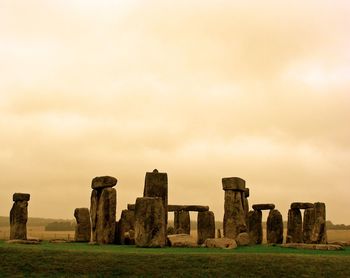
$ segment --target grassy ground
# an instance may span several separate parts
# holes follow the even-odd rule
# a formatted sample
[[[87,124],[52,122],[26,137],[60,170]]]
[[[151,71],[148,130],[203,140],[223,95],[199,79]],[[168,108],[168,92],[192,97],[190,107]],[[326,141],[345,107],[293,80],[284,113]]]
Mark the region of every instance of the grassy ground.
[[[0,240],[0,277],[106,277],[115,276],[138,277],[350,277],[350,247],[343,251],[323,251],[284,249],[279,247],[263,246],[243,247],[232,250],[197,248],[178,248],[144,249],[135,247],[110,245],[106,246],[93,246],[86,244],[71,243],[59,244],[42,243],[41,245],[9,245]]]

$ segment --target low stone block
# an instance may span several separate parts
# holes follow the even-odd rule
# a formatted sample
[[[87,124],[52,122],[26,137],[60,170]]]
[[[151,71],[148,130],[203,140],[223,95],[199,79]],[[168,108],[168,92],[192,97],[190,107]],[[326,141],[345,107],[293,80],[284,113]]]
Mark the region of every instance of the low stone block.
[[[92,189],[106,188],[110,187],[114,187],[117,183],[117,179],[113,177],[109,176],[99,176],[101,177],[96,177],[92,180],[92,184],[91,185]]]
[[[222,182],[223,190],[229,190],[240,191],[244,191],[245,189],[245,180],[242,179],[238,177],[228,177],[226,178],[222,178]]]
[[[173,235],[169,235],[167,236],[167,240],[168,246],[173,247],[196,247],[198,246],[195,238],[187,234],[177,234]]]
[[[241,233],[237,236],[236,241],[237,245],[240,246],[245,246],[249,245],[250,241],[249,234],[245,232],[246,233]]]
[[[315,207],[313,206],[315,205],[311,203],[301,202],[293,202],[291,205],[291,209],[307,209]]]
[[[275,208],[275,205],[273,204],[255,204],[251,207],[255,210],[271,210]]]
[[[206,239],[204,243],[204,246],[208,248],[218,248],[233,249],[237,247],[237,244],[235,240],[234,239],[226,238],[209,238],[211,239]]]
[[[13,196],[13,201],[29,201],[30,199],[30,194],[24,193],[14,193]]]

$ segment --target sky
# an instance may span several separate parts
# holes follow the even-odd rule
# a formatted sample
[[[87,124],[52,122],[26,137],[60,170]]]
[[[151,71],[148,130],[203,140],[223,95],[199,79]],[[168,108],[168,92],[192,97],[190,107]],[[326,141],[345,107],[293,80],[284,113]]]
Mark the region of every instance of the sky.
[[[72,219],[75,207],[90,207],[91,181],[95,176],[110,175],[117,178],[117,215],[138,197],[142,196],[145,172],[155,169],[169,174],[169,203],[209,205],[217,220],[222,220],[224,201],[221,178],[235,176],[243,178],[250,189],[250,203],[274,203],[286,219],[288,208],[293,201],[326,202],[327,218],[335,223],[350,224],[350,124],[350,3],[344,0],[274,1],[203,1],[188,0],[184,1],[104,1],[80,0],[40,1],[0,0],[0,215],[8,215],[12,204],[12,193],[17,192],[30,192],[29,215],[33,217],[62,218]]]

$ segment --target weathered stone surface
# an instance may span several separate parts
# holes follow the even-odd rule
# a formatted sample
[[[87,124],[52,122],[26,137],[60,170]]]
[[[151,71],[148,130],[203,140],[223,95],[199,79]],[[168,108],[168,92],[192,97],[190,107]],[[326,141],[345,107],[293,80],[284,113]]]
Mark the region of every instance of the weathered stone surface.
[[[243,192],[245,191],[245,180],[242,179],[238,177],[228,177],[226,178],[222,178],[223,191],[224,190],[244,191]]]
[[[324,203],[319,202],[315,203],[314,202],[315,218],[315,222],[312,231],[311,238],[311,242],[314,243],[321,244],[325,244],[327,243],[327,239],[326,218],[326,207]]]
[[[134,231],[135,229],[135,212],[130,210],[123,210],[121,214],[121,218],[118,222],[118,240],[119,244],[126,245],[133,243],[133,242],[130,238],[130,230]],[[128,238],[125,237],[128,236]]]
[[[188,234],[176,234],[174,235],[169,235],[167,236],[167,240],[168,246],[175,247],[196,247],[198,246],[195,238],[191,236]]]
[[[124,233],[123,238],[124,236],[124,244],[127,245],[135,245],[135,231],[131,229],[129,231]]]
[[[233,249],[237,247],[237,244],[235,240],[234,239],[226,238],[219,238],[217,239],[213,238],[209,238],[204,242],[204,246],[210,248],[218,248]]]
[[[244,208],[243,207],[243,195],[241,191],[225,190],[224,216],[223,227],[224,233],[224,237],[229,238],[235,239],[238,234],[242,232],[246,232],[247,230]]]
[[[24,193],[14,193],[13,196],[13,200],[14,202],[19,201],[29,201],[30,199],[30,194]]]
[[[25,200],[21,200],[24,199],[29,199],[31,195],[27,194],[19,193],[15,193],[13,197],[14,200],[19,200],[14,202],[10,212],[10,240],[26,240],[27,238],[27,228],[26,226],[28,218],[28,202]]]
[[[193,205],[168,205],[168,212],[185,211],[191,211],[198,212],[209,211],[209,206]],[[135,204],[128,204],[127,206],[128,210],[135,210]]]
[[[304,249],[311,250],[318,250],[331,251],[344,250],[344,247],[340,245],[322,244],[313,244],[295,243],[289,243],[285,244],[281,244],[280,246],[286,248]]]
[[[271,210],[275,208],[275,205],[273,204],[255,204],[251,207],[255,210]]]
[[[311,203],[299,202],[293,202],[291,205],[291,209],[307,209],[315,207],[313,206],[315,205]]]
[[[89,242],[91,239],[91,225],[89,209],[87,208],[76,208],[74,214],[77,223],[75,229],[75,241],[78,242]]]
[[[238,246],[245,246],[249,245],[250,241],[249,234],[245,232],[244,233],[240,233],[236,238],[236,242]]]
[[[101,177],[96,177],[92,180],[92,184],[91,185],[92,189],[100,189],[104,188],[113,187],[117,184],[117,179],[113,177],[109,176],[99,176]]]
[[[244,196],[243,201],[243,206],[245,217],[246,225],[248,221],[249,206],[249,203],[248,198],[245,198]]]
[[[166,242],[166,228],[164,208],[163,203],[163,199],[159,197],[145,197],[141,198],[137,198],[135,206],[135,242],[136,246],[141,247],[161,247],[165,246]]]
[[[113,243],[115,235],[116,211],[116,190],[113,188],[102,188],[104,189],[93,190],[91,197],[91,205],[90,210],[91,216],[92,236],[92,240],[98,243],[103,244]]]
[[[211,210],[206,212],[198,212],[197,225],[197,238],[198,244],[202,244],[208,238],[215,238],[215,219],[214,214]]]
[[[301,213],[299,209],[289,209],[288,214],[287,234],[286,244],[287,243],[301,243],[303,242],[302,223],[302,218]]]
[[[147,172],[145,177],[144,192],[144,197],[158,197],[162,198],[163,208],[164,206],[164,212],[165,222],[167,225],[168,213],[168,180],[167,173],[161,173],[156,169],[154,169],[153,172]],[[166,227],[165,225],[165,229],[164,233],[166,233]]]
[[[283,221],[281,213],[278,210],[274,209],[269,211],[269,215],[267,221],[267,242],[270,244],[282,244],[283,242]]]
[[[190,215],[188,211],[175,211],[174,214],[174,225],[175,233],[178,234],[190,234]]]
[[[345,247],[349,247],[350,245],[350,241],[330,241],[332,242],[328,242],[328,244],[333,245],[339,245]]]
[[[249,211],[248,216],[248,222],[247,222],[249,234],[250,242],[250,244],[261,244],[263,239],[262,217],[262,213],[259,209],[258,211],[254,210],[255,211]]]
[[[315,209],[313,208],[309,208],[304,210],[303,227],[303,242],[309,244],[313,243],[311,241],[312,230],[314,226],[315,222]]]

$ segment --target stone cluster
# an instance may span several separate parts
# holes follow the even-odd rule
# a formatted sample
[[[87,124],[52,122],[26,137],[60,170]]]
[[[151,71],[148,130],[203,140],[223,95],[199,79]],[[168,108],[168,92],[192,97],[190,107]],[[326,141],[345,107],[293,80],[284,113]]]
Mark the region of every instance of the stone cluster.
[[[286,243],[296,243],[319,244],[327,244],[326,217],[326,208],[324,203],[317,202],[313,204],[309,203],[295,202],[291,204],[291,207],[288,212],[288,220],[287,239]],[[302,219],[301,209],[304,209],[304,219]]]
[[[30,199],[30,194],[22,193],[14,193],[13,195],[13,199],[14,203],[11,209],[10,214],[10,240],[27,240],[27,228],[26,226],[28,218],[28,202]]]
[[[107,244],[114,243],[115,236],[116,216],[116,191],[113,187],[117,184],[117,179],[113,177],[107,176],[100,177],[95,177],[92,181],[91,187],[92,187],[90,210],[91,217],[92,237],[92,241],[102,244]]]

